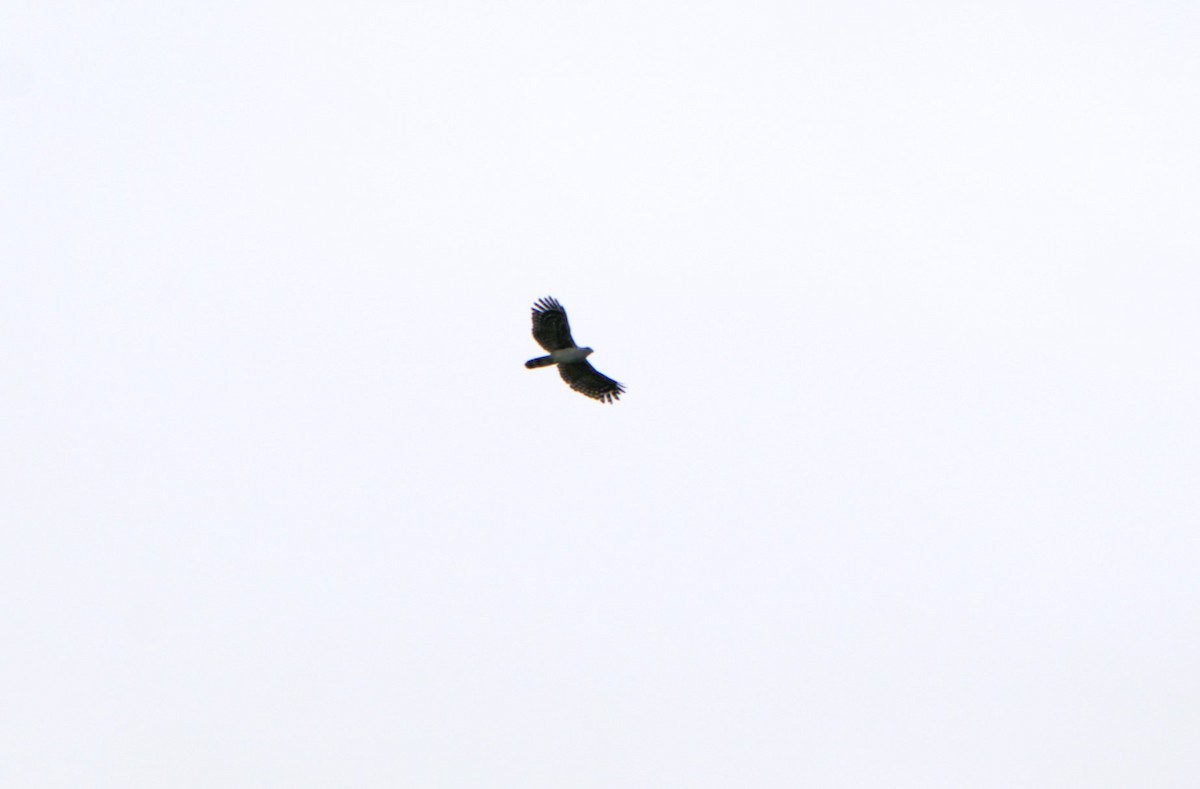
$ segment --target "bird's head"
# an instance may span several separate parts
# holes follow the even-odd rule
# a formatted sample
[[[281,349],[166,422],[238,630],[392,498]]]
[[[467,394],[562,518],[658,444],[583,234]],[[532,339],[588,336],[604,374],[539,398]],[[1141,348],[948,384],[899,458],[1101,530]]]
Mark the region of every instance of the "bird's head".
[[[584,347],[580,349],[582,351],[585,358],[594,352],[592,348],[588,347]]]

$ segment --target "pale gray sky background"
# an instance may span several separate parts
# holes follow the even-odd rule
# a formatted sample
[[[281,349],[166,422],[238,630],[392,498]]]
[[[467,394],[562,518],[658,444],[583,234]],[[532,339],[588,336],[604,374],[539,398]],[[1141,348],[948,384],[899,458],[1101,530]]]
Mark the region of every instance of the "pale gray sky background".
[[[7,787],[1200,787],[1200,316],[1200,6],[1190,2],[638,2],[8,3],[0,15],[0,366],[0,635],[0,785]],[[598,368],[628,385],[628,396],[608,407],[573,393],[550,370],[530,371],[529,305],[545,294],[561,299]]]

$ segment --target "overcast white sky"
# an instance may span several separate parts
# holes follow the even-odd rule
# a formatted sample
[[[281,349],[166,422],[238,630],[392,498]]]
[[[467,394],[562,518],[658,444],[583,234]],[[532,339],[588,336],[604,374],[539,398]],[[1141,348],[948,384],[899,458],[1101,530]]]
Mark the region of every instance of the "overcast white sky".
[[[0,17],[0,513],[0,785],[7,787],[1130,787],[1200,787],[1200,316],[1200,7],[1191,2],[638,2],[7,3]],[[561,299],[597,368],[629,386],[622,402],[608,407],[571,392],[552,370],[530,371],[529,305],[546,294]]]

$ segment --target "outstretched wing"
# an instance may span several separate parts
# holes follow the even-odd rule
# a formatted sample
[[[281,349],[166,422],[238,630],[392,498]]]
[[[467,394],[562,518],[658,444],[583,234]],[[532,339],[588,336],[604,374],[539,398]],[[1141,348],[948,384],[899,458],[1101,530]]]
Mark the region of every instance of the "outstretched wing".
[[[621,384],[595,370],[589,362],[585,360],[580,362],[563,363],[558,365],[559,372],[564,381],[574,390],[594,399],[607,403],[615,402],[625,390]]]
[[[557,300],[551,297],[538,299],[532,310],[532,333],[537,343],[547,351],[552,351],[577,347],[572,338],[565,310]]]

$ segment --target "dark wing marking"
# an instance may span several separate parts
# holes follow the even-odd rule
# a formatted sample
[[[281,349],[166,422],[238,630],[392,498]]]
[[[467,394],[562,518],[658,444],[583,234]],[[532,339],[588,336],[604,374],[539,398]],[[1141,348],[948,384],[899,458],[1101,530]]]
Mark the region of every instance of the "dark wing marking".
[[[532,330],[533,336],[540,346],[549,351],[577,347],[572,338],[565,310],[557,300],[551,297],[538,299],[532,310]]]
[[[612,403],[618,399],[621,394],[625,392],[623,385],[595,370],[589,362],[585,360],[577,362],[567,363],[558,365],[559,372],[564,381],[574,390],[594,399],[607,403]]]

